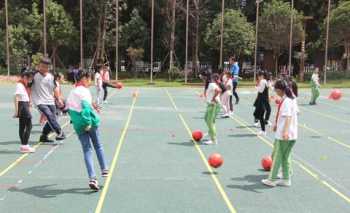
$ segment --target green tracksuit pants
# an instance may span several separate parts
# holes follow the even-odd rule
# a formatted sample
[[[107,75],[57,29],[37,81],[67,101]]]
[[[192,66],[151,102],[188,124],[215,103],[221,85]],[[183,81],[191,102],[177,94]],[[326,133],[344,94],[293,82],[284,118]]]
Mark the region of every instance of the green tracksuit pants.
[[[312,104],[316,104],[316,101],[320,95],[320,89],[315,83],[311,83],[311,94],[312,94],[310,103]]]
[[[289,141],[281,140],[276,140],[274,144],[273,157],[273,164],[269,175],[269,179],[274,180],[276,180],[280,168],[282,168],[283,179],[288,180],[290,179],[291,169],[291,155],[292,149],[294,145],[297,142],[294,140],[287,140]]]
[[[209,104],[208,103],[207,108],[205,115],[205,121],[207,125],[209,130],[208,133],[212,141],[216,141],[216,132],[215,121],[217,116],[220,111],[220,105],[218,104]]]

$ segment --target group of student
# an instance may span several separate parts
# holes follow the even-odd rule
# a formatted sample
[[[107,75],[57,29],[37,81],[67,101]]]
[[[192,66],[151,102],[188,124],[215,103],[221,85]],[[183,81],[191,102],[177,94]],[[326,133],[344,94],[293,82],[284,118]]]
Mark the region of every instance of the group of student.
[[[263,184],[273,187],[278,185],[283,186],[291,186],[290,175],[291,171],[290,167],[291,161],[290,155],[298,136],[298,115],[299,111],[297,102],[298,92],[298,88],[296,82],[292,80],[289,76],[282,75],[279,80],[273,81],[270,78],[270,74],[266,72],[259,72],[256,86],[257,96],[254,103],[255,110],[253,114],[255,124],[258,128],[260,122],[261,131],[257,134],[259,137],[266,136],[266,125],[272,125],[272,129],[275,134],[274,148],[272,153],[273,163],[269,178],[262,180]],[[234,75],[231,68],[235,66],[235,61],[233,57],[230,58],[230,69],[224,71],[220,74],[216,73],[210,73],[207,71],[201,73],[201,77],[205,83],[205,87],[204,91],[206,102],[206,112],[204,118],[208,128],[208,139],[203,141],[204,144],[218,144],[216,129],[215,125],[218,114],[222,111],[223,113],[222,118],[227,118],[233,115],[232,101],[233,91],[237,94],[236,89],[233,84],[234,81],[238,82],[239,77]],[[271,112],[269,89],[273,89],[277,95],[279,100],[276,114],[276,118],[273,124],[269,121]],[[238,104],[238,97],[236,102]]]
[[[94,190],[99,190],[97,178],[93,163],[93,157],[92,152],[94,147],[99,163],[102,177],[107,177],[109,173],[99,132],[100,118],[98,114],[100,111],[100,104],[107,99],[107,87],[115,87],[107,81],[109,81],[109,76],[108,67],[104,65],[99,67],[95,74],[95,85],[97,92],[96,100],[94,101],[89,89],[92,79],[92,73],[80,69],[74,72],[70,73],[67,79],[71,81],[73,86],[66,100],[65,101],[60,86],[63,79],[62,75],[55,76],[48,71],[51,64],[49,58],[43,57],[34,71],[24,70],[20,73],[20,78],[16,85],[14,104],[15,106],[15,112],[14,117],[19,119],[19,135],[21,143],[20,152],[25,153],[34,153],[35,149],[28,144],[32,128],[32,106],[34,106],[44,118],[45,123],[39,141],[43,143],[53,143],[54,141],[50,139],[50,134],[55,132],[57,141],[63,141],[66,137],[58,121],[58,109],[69,114],[70,120],[81,144],[85,163],[89,179],[89,187]],[[105,90],[103,99],[100,91]]]

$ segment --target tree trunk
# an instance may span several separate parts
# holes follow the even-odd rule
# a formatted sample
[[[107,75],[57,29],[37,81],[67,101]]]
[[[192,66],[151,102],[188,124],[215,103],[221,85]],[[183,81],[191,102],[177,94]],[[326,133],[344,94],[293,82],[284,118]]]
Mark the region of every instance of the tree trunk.
[[[176,19],[175,15],[176,5],[176,0],[171,0],[172,5],[171,9],[172,7],[171,31],[170,48],[170,55],[169,70],[169,80],[171,80],[171,76],[170,74],[173,70],[174,62],[174,57],[175,39],[175,33]]]
[[[278,55],[280,54],[274,53],[273,52],[273,57],[275,60],[275,76],[277,79],[278,75]]]
[[[56,57],[57,47],[55,46],[53,46],[52,55],[52,61],[53,69],[53,73],[56,73]]]
[[[106,29],[106,5],[103,1],[99,15],[97,30],[97,34],[96,51],[96,55],[95,60],[99,63],[103,63],[104,61],[105,44],[104,37],[105,39]],[[95,63],[93,64],[96,64],[96,61]]]
[[[346,57],[346,69],[349,73],[350,69],[350,41],[348,43],[347,41],[345,47]]]

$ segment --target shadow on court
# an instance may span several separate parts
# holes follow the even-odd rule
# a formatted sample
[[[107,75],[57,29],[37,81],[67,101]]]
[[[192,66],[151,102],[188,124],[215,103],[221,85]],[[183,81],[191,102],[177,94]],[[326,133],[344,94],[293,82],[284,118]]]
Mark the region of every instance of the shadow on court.
[[[88,188],[81,188],[61,189],[54,189],[50,187],[57,186],[57,184],[49,184],[47,185],[36,186],[20,189],[16,187],[12,187],[7,191],[13,192],[17,192],[26,194],[41,198],[54,198],[57,196],[64,194],[77,194],[88,195],[96,193]]]
[[[256,193],[263,193],[263,192],[259,190],[264,190],[271,189],[271,188],[264,186],[261,182],[261,180],[267,178],[267,175],[247,175],[243,177],[232,178],[231,180],[235,181],[246,182],[248,183],[244,184],[231,184],[226,186],[229,188],[234,189],[238,189],[246,191],[248,191]]]

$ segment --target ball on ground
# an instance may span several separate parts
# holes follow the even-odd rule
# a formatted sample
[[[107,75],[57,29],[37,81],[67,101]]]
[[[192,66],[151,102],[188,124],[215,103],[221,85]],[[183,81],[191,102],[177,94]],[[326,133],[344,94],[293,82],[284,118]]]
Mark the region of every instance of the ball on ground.
[[[264,170],[266,171],[270,171],[272,166],[272,160],[271,156],[264,156],[261,161],[261,164]]]
[[[337,89],[336,89],[332,90],[332,91],[329,97],[329,98],[335,100],[340,100],[342,96],[342,94],[341,90]]]
[[[211,154],[208,159],[208,162],[211,167],[215,168],[219,168],[223,163],[223,159],[221,155],[217,153],[213,153],[215,154]]]
[[[193,140],[195,140],[197,142],[201,141],[202,137],[203,139],[203,135],[202,131],[198,130],[196,130],[192,132],[192,136]]]
[[[118,89],[122,89],[123,87],[123,86],[122,82],[117,82],[115,85],[116,88]]]

